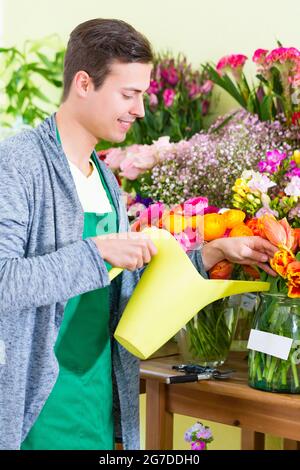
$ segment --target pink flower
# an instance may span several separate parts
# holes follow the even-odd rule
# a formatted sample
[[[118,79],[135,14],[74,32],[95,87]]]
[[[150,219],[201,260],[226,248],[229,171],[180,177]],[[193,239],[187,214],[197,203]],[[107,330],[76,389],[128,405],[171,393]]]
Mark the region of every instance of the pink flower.
[[[155,95],[160,91],[160,87],[158,82],[155,80],[150,80],[150,85],[147,91],[147,93],[151,95],[151,94],[155,94]]]
[[[202,441],[195,441],[191,443],[191,448],[192,450],[196,450],[201,451],[206,449],[206,443]]]
[[[153,168],[157,162],[156,154],[152,146],[148,145],[139,145],[137,149],[135,146],[128,147],[126,157],[121,161],[120,166],[120,175],[127,178],[131,180],[135,180],[139,175],[149,169]]]
[[[228,60],[229,64],[233,69],[242,68],[244,65],[248,57],[242,54],[233,54],[229,56]]]
[[[194,81],[187,84],[188,94],[191,99],[194,98],[199,97],[197,96],[201,94],[201,87]]]
[[[148,226],[158,226],[163,214],[165,207],[163,203],[159,203],[152,204],[140,214],[139,219],[131,226],[131,230],[134,231],[139,231]]]
[[[179,79],[177,71],[174,66],[171,65],[167,68],[162,70],[161,73],[162,78],[168,83],[173,86],[175,86],[178,82]]]
[[[217,64],[216,68],[217,70],[218,71],[224,70],[223,69],[228,67],[229,63],[228,65],[228,56],[225,56],[221,58]]]
[[[173,104],[176,93],[175,90],[167,88],[168,89],[165,89],[163,93],[163,97],[164,103],[166,107],[171,107]]]
[[[219,71],[225,68],[238,69],[243,67],[247,59],[247,56],[240,54],[230,54],[232,55],[225,56],[219,60],[216,69]]]
[[[256,64],[263,65],[265,61],[266,56],[268,52],[268,50],[264,49],[257,49],[254,53],[252,59],[252,61],[256,63]]]
[[[209,101],[205,100],[202,102],[201,109],[202,115],[205,116],[207,114],[209,107],[210,104]]]
[[[245,63],[248,57],[242,54],[230,54],[232,55],[225,56],[219,61],[216,68],[220,75],[222,76],[225,71],[226,74],[226,70],[231,71],[236,81],[239,81],[241,78],[242,70]]]
[[[158,99],[156,95],[157,94],[151,93],[149,96],[149,104],[151,108],[155,108],[158,104]]]
[[[204,210],[208,207],[208,199],[205,197],[195,197],[189,199],[183,203],[183,211],[185,216],[189,216],[202,215],[204,214]]]
[[[128,216],[136,218],[137,217],[146,209],[146,206],[144,204],[140,203],[135,203],[131,205],[127,211],[127,214]]]
[[[272,65],[275,63],[283,64],[288,61],[291,62],[297,63],[300,59],[300,51],[297,49],[293,47],[287,48],[283,47],[279,47],[279,48],[274,49],[268,54],[266,58],[266,62],[270,65]]]
[[[119,169],[121,162],[125,159],[125,155],[126,155],[125,151],[120,148],[112,148],[107,154],[105,160],[106,164],[113,170]]]
[[[204,84],[201,87],[201,93],[206,94],[210,93],[211,89],[212,91],[213,86],[213,82],[210,80],[206,80]]]

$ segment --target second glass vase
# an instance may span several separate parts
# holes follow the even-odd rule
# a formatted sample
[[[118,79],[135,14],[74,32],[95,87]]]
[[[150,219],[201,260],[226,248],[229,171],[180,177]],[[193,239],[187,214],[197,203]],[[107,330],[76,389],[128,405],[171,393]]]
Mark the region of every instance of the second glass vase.
[[[223,364],[227,358],[233,335],[235,330],[237,319],[237,312],[235,296],[231,296],[214,302],[203,309],[188,323],[181,329],[177,335],[179,350],[185,362],[190,363],[198,364],[206,366],[215,367]]]

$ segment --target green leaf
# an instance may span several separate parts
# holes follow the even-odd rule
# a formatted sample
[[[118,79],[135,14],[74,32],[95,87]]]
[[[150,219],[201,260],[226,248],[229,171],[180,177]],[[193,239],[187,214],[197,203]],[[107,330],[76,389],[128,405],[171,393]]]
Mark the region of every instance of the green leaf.
[[[271,96],[265,96],[260,106],[261,112],[261,119],[264,121],[271,120],[273,115],[273,100]]]
[[[38,88],[34,87],[31,88],[31,93],[35,96],[42,100],[43,101],[48,103],[51,104],[51,102],[46,95],[43,94]]]
[[[211,133],[215,133],[222,129],[234,116],[238,111],[235,111],[221,122],[220,125],[219,125],[211,131]]]
[[[224,76],[220,77],[218,73],[211,65],[207,64],[204,69],[208,74],[211,80],[230,94],[242,107],[246,108],[247,103],[246,102],[244,98],[229,76],[226,73]]]

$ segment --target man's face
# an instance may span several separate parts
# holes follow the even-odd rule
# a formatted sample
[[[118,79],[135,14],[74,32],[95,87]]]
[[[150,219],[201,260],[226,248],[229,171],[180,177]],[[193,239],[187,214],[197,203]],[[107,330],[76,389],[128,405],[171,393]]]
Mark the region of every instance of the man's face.
[[[126,134],[135,120],[144,116],[144,111],[143,96],[145,92],[149,87],[152,64],[130,63],[122,63],[116,62],[111,65],[111,70],[98,90],[95,90],[92,83],[86,99],[86,116],[90,132],[99,140],[103,139],[112,142],[121,142],[126,138]]]

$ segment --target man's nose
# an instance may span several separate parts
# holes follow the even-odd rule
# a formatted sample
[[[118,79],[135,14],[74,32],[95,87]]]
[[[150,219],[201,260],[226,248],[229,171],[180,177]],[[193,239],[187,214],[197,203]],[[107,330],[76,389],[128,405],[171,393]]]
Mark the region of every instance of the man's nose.
[[[134,104],[133,108],[131,110],[131,114],[132,114],[139,118],[143,118],[145,115],[144,101],[142,96],[140,97],[138,97]]]

